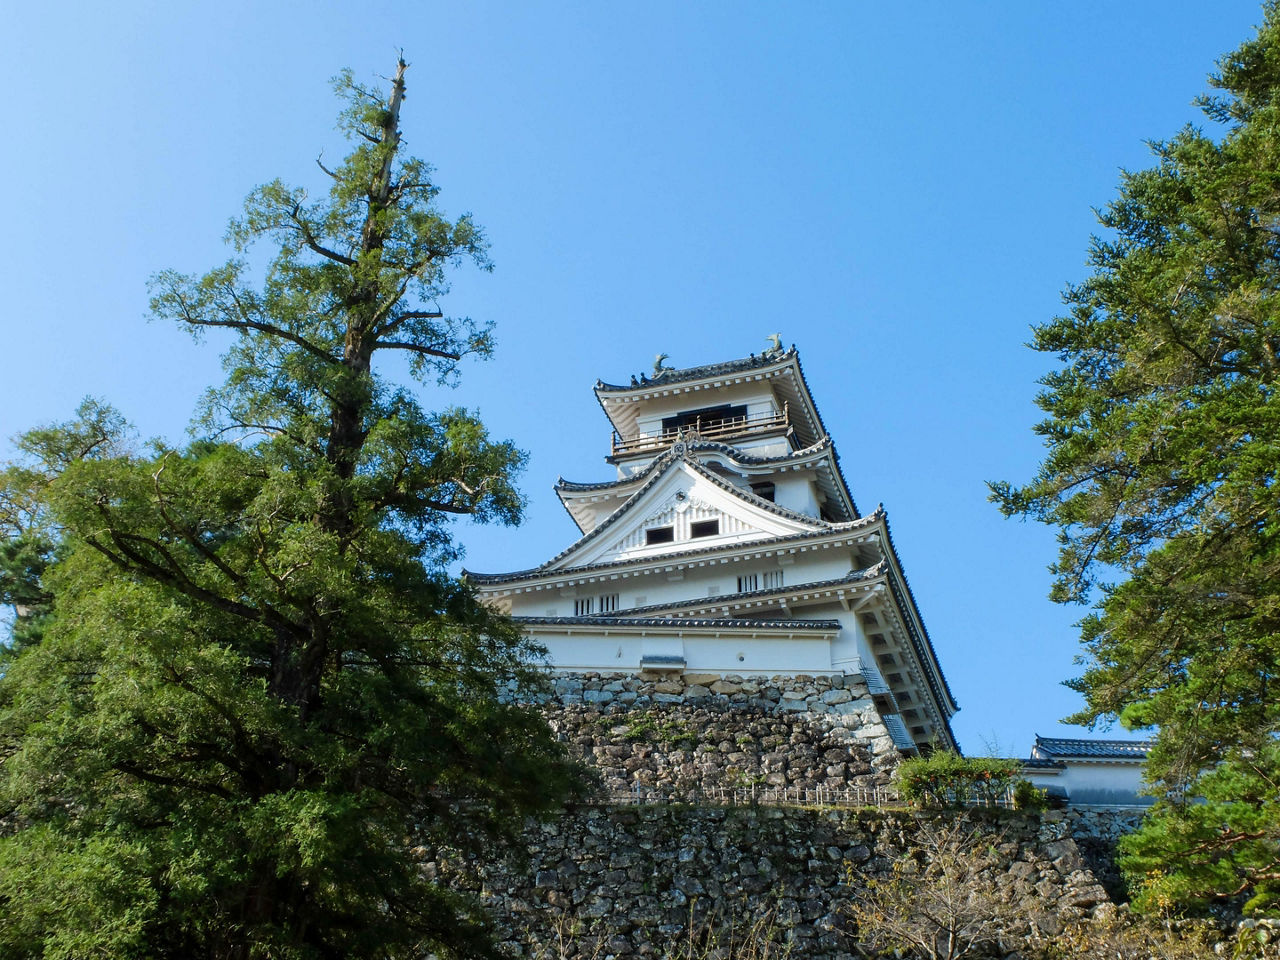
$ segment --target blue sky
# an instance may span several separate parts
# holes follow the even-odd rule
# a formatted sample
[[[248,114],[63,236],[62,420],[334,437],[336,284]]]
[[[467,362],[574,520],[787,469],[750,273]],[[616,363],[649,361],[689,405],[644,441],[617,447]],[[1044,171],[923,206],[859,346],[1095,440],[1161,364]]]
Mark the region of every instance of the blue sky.
[[[1216,59],[1250,35],[1261,14],[1256,2],[760,3],[143,3],[5,5],[0,70],[11,117],[0,165],[7,229],[0,233],[5,361],[0,378],[0,438],[68,415],[85,394],[110,399],[147,434],[179,439],[200,392],[219,378],[218,341],[196,346],[181,331],[147,320],[146,277],[166,267],[197,273],[225,260],[224,227],[253,185],[275,178],[324,189],[313,159],[341,155],[328,79],[344,66],[368,81],[391,72],[399,47],[411,64],[403,125],[411,150],[435,164],[445,211],[472,211],[492,240],[493,274],[458,273],[447,309],[498,323],[499,354],[467,369],[457,391],[424,390],[426,403],[478,406],[494,431],[529,450],[527,522],[517,530],[458,524],[470,569],[501,570],[537,564],[569,543],[576,530],[550,491],[555,478],[606,479],[609,426],[590,394],[595,378],[622,382],[664,351],[681,367],[758,352],[771,332],[796,345],[860,508],[885,503],[905,567],[961,709],[954,726],[965,750],[1026,754],[1033,734],[1074,735],[1056,722],[1080,704],[1059,682],[1078,673],[1075,621],[1084,611],[1047,602],[1053,532],[1002,518],[986,501],[985,480],[1029,478],[1040,457],[1034,383],[1052,361],[1025,348],[1030,326],[1055,316],[1064,283],[1083,278],[1094,209],[1114,196],[1119,170],[1148,165],[1145,143],[1203,119],[1192,105]]]

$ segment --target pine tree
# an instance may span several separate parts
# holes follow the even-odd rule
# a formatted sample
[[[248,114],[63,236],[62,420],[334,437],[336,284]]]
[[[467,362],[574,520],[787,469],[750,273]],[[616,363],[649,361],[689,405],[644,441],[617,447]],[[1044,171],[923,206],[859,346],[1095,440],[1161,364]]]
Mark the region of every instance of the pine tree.
[[[1057,356],[1063,365],[1044,379],[1039,402],[1048,417],[1037,427],[1049,450],[1038,474],[1026,487],[992,486],[1005,514],[1029,516],[1059,527],[1061,547],[1053,598],[1065,602],[1097,601],[1083,623],[1086,671],[1073,685],[1088,703],[1075,721],[1117,718],[1128,728],[1159,731],[1146,771],[1161,799],[1142,831],[1127,843],[1127,865],[1140,901],[1152,906],[1246,896],[1250,910],[1280,907],[1280,689],[1280,399],[1276,399],[1280,321],[1280,9],[1272,3],[1257,36],[1223,59],[1202,107],[1221,132],[1218,140],[1191,127],[1153,146],[1155,166],[1123,175],[1118,198],[1099,216],[1108,233],[1091,245],[1092,277],[1066,291],[1067,314],[1035,329],[1034,347]]]
[[[517,837],[526,817],[550,812],[578,787],[577,774],[538,715],[500,696],[508,680],[537,686],[536,648],[445,571],[456,550],[447,525],[454,514],[513,524],[523,505],[512,479],[524,457],[511,443],[491,440],[476,415],[457,407],[427,412],[409,389],[379,377],[376,362],[387,350],[409,355],[411,375],[424,384],[452,382],[462,356],[490,354],[490,328],[442,312],[447,269],[468,261],[487,269],[486,240],[467,215],[452,221],[439,213],[430,166],[403,153],[400,132],[406,65],[401,60],[387,97],[344,74],[336,83],[348,106],[340,122],[354,145],[318,200],[277,180],[253,191],[229,235],[239,255],[261,240],[275,251],[259,284],[242,258],[195,278],[164,272],[154,279],[153,313],[200,334],[212,327],[232,332],[225,384],[207,394],[189,445],[137,444],[110,408],[91,403],[73,423],[28,433],[18,444],[27,457],[2,475],[10,511],[1,584],[10,603],[27,591],[38,602],[39,628],[10,646],[0,683],[0,953],[7,957],[378,958],[490,952],[483,920],[473,903],[431,881],[420,861],[424,851],[447,845],[464,856],[496,857]]]

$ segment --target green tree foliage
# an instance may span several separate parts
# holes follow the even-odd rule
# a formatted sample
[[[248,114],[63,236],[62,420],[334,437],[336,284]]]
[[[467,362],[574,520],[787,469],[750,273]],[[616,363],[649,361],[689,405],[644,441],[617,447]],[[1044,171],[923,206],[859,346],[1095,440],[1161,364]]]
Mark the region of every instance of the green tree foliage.
[[[951,751],[937,750],[925,756],[910,757],[901,762],[895,772],[895,781],[902,799],[921,808],[960,808],[971,805],[990,805],[1005,799],[1018,780],[1022,765],[1016,760],[976,757],[964,757]]]
[[[1162,798],[1143,831],[1127,844],[1129,867],[1137,881],[1159,869],[1164,893],[1183,903],[1248,894],[1252,909],[1280,907],[1280,688],[1280,399],[1276,398],[1280,318],[1280,8],[1269,4],[1257,36],[1223,59],[1202,107],[1219,126],[1217,140],[1192,127],[1151,146],[1157,163],[1149,169],[1123,175],[1118,198],[1099,216],[1108,233],[1091,244],[1092,275],[1064,295],[1070,312],[1035,329],[1034,348],[1057,355],[1063,365],[1045,378],[1038,402],[1048,416],[1037,428],[1049,450],[1037,476],[1027,486],[992,485],[1004,513],[1033,517],[1060,529],[1054,600],[1097,603],[1083,623],[1086,671],[1071,684],[1087,697],[1078,723],[1116,717],[1129,729],[1159,729],[1147,773]]]
[[[419,382],[452,381],[462,355],[490,353],[489,329],[440,311],[448,267],[469,261],[487,268],[484,237],[468,217],[449,221],[437,209],[430,167],[402,154],[399,129],[405,66],[401,61],[388,98],[341,76],[343,128],[355,144],[320,199],[276,181],[254,190],[229,236],[240,254],[262,240],[275,252],[258,285],[240,259],[195,278],[165,272],[154,279],[154,313],[200,334],[213,327],[230,331],[226,382],[208,394],[189,446],[133,445],[118,414],[90,402],[70,424],[29,433],[18,441],[23,458],[2,474],[3,599],[22,608],[0,681],[0,950],[4,957],[380,958],[489,952],[483,923],[472,904],[431,882],[419,863],[423,850],[446,844],[466,855],[493,857],[514,840],[527,816],[548,812],[576,789],[578,777],[539,716],[498,696],[507,678],[536,685],[535,648],[443,570],[455,552],[446,527],[453,514],[514,523],[523,506],[511,480],[523,457],[510,443],[492,441],[476,416],[462,409],[424,410],[410,391],[376,375],[374,360],[389,350],[404,354]]]
[[[95,400],[84,400],[74,421],[59,427],[33,430],[15,439],[24,461],[0,468],[0,604],[13,607],[14,617],[10,638],[0,641],[0,662],[39,640],[52,606],[52,597],[43,580],[58,550],[59,531],[46,505],[45,494],[49,486],[69,464],[83,460],[97,460],[122,454],[128,439],[127,425],[115,411]]]

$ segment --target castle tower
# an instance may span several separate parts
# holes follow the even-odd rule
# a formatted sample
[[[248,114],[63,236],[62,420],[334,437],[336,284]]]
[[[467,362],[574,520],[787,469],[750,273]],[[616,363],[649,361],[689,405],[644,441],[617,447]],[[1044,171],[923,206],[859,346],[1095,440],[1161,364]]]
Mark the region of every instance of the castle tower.
[[[562,552],[533,569],[501,574],[466,573],[485,599],[516,618],[548,650],[554,670],[565,674],[692,675],[734,678],[799,676],[857,678],[862,682],[898,752],[910,754],[936,746],[957,749],[948,720],[957,710],[897,556],[883,507],[863,517],[850,496],[836,452],[806,383],[797,351],[775,348],[749,358],[684,369],[665,369],[660,357],[651,376],[633,377],[627,386],[597,382],[594,393],[615,430],[606,460],[616,468],[616,478],[591,484],[558,480],[556,491],[582,535]]]

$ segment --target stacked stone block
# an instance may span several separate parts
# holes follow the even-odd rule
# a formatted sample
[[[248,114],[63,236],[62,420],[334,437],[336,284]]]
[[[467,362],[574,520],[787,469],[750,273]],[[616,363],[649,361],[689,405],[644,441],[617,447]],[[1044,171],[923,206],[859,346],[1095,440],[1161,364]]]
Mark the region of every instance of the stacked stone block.
[[[552,727],[573,753],[598,771],[607,796],[654,792],[665,798],[697,800],[723,791],[752,785],[794,791],[884,787],[899,757],[860,676],[800,676],[765,678],[712,675],[615,675],[585,674],[556,676],[553,695],[541,705]]]

